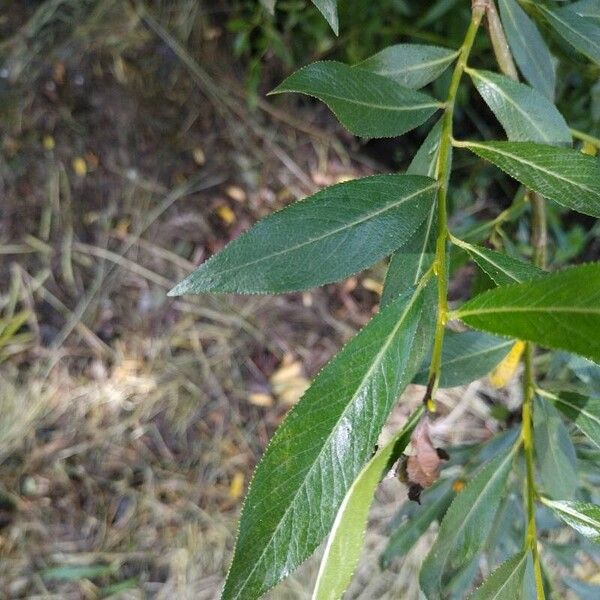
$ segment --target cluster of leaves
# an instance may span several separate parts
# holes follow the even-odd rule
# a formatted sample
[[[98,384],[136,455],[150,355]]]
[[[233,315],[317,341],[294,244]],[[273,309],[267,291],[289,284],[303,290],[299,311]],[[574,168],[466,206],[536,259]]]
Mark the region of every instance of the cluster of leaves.
[[[556,62],[538,29],[537,20],[552,28],[559,40],[600,66],[600,12],[598,2],[583,0],[567,5],[499,0],[501,21],[518,67],[529,86],[502,74],[466,65],[487,2],[477,2],[461,50],[418,44],[394,45],[353,66],[333,61],[312,63],[291,75],[272,93],[297,92],[323,100],[349,132],[367,138],[401,136],[443,112],[405,173],[373,176],[331,186],[262,220],[181,282],[169,293],[281,293],[302,290],[340,280],[391,256],[379,313],[327,364],[275,434],[257,468],[242,513],[236,549],[222,597],[229,600],[257,598],[299,566],[329,534],[313,598],[339,599],[348,585],[360,555],[368,513],[378,482],[406,449],[418,427],[430,419],[437,387],[462,385],[483,376],[500,364],[515,363],[525,347],[523,422],[481,446],[456,449],[438,481],[422,493],[422,505],[407,504],[398,515],[382,565],[406,553],[435,520],[440,523],[438,535],[421,567],[419,586],[428,600],[464,596],[479,574],[479,553],[487,552],[492,563],[502,563],[469,598],[541,598],[552,581],[540,568],[535,516],[542,530],[556,528],[560,519],[584,537],[571,545],[593,554],[587,543],[600,541],[596,462],[600,443],[600,262],[548,272],[541,260],[535,266],[509,254],[449,234],[445,202],[454,146],[490,162],[521,184],[528,192],[593,218],[600,216],[600,162],[595,155],[596,138],[573,131],[554,104]],[[451,129],[458,84],[465,73],[506,133],[507,141],[455,140]],[[447,254],[464,253],[489,278],[490,286],[454,310],[447,311]],[[424,402],[388,444],[374,452],[383,425],[403,390],[411,382],[427,384]],[[554,387],[549,376],[543,387],[532,377],[532,343],[557,352],[551,359],[568,374]],[[455,64],[446,103],[420,90]],[[336,32],[336,0],[313,0]],[[445,332],[445,323],[456,319],[472,330]],[[548,542],[543,551],[558,555],[562,549]],[[587,141],[583,148],[573,146],[573,133]]]

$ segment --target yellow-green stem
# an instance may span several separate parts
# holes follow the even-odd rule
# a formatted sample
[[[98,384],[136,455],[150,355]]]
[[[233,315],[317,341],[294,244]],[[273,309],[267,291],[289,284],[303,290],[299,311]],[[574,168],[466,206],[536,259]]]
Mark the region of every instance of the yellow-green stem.
[[[454,109],[456,96],[476,34],[484,14],[484,9],[480,6],[474,5],[471,21],[461,48],[458,60],[453,73],[443,116],[442,131],[436,169],[436,178],[439,183],[437,201],[438,233],[436,243],[436,254],[434,262],[434,267],[438,282],[438,312],[432,356],[429,375],[429,385],[430,397],[426,400],[433,400],[439,383],[444,332],[448,314],[447,292],[448,288],[448,281],[446,259],[446,246],[449,233],[448,228],[447,205],[448,181],[449,177],[448,168],[448,159],[452,141],[452,129]]]

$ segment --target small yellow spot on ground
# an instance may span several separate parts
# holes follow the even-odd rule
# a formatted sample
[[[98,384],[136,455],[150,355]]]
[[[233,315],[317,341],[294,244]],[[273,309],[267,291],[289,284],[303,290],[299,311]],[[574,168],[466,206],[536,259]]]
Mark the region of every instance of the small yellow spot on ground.
[[[234,212],[230,207],[226,205],[221,205],[223,206],[218,207],[216,211],[218,216],[222,221],[228,225],[232,224],[236,221],[236,217]]]
[[[239,471],[236,471],[230,483],[229,494],[231,497],[236,499],[241,497],[243,493],[244,483],[245,478],[243,473]]]
[[[82,157],[75,157],[72,162],[72,168],[76,175],[80,177],[84,177],[87,173],[87,165],[85,159]]]
[[[55,141],[52,135],[45,135],[42,142],[45,150],[50,151],[54,149],[55,147]]]

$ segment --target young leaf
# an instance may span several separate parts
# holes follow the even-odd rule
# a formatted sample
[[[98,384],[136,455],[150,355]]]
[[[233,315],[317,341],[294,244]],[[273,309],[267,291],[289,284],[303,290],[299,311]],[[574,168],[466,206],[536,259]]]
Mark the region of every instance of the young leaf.
[[[430,211],[435,195],[437,184],[429,178],[409,175],[379,175],[334,185],[265,218],[227,246],[176,286],[168,295],[209,292],[226,293],[277,293],[300,290],[335,281],[368,267],[389,254],[413,235]]]
[[[597,158],[582,153],[572,149],[556,147],[529,142],[481,142],[469,141],[456,144],[465,147],[481,157],[489,161],[531,189],[571,209],[600,218],[600,164]]]
[[[381,302],[383,307],[404,291],[418,282],[421,277],[431,265],[434,259],[437,231],[437,207],[435,201],[431,207],[430,213],[414,235],[393,254],[387,270]],[[428,176],[434,178],[436,170],[443,123],[441,118],[431,130],[408,167],[407,173],[411,174]],[[452,152],[450,147],[447,172],[449,176],[452,157]]]
[[[339,27],[337,9],[337,0],[312,0],[313,3],[321,13],[324,17],[334,32],[336,36],[339,34]]]
[[[450,506],[441,524],[438,536],[421,567],[420,576],[420,586],[428,600],[442,600],[443,575],[457,571],[469,563],[476,555],[484,544],[493,522],[493,518],[500,504],[514,454],[514,447],[489,462],[467,485],[456,497]]]
[[[523,584],[528,555],[525,551],[509,559],[497,568],[484,582],[478,589],[469,596],[469,600],[514,600],[522,597]]]
[[[564,391],[557,396],[551,395],[547,396],[559,410],[573,422],[582,433],[600,449],[600,398],[594,398],[583,396],[573,392],[568,392]]]
[[[528,82],[550,100],[554,99],[556,80],[556,72],[553,57],[534,23],[519,5],[516,0],[499,0],[499,6],[501,18],[512,53],[521,72]]]
[[[380,558],[380,563],[383,569],[387,568],[395,557],[402,556],[408,552],[429,527],[434,520],[440,521],[451,502],[454,495],[451,489],[451,480],[446,480],[422,493],[421,504],[416,512],[408,516],[402,524],[393,531],[389,538],[388,543]]]
[[[440,108],[440,103],[424,93],[409,89],[386,77],[361,69],[354,68],[339,62],[325,61],[311,64],[293,73],[270,93],[296,92],[319,98],[332,110],[341,123],[356,135],[364,137],[392,137],[401,135],[423,123]]]
[[[458,56],[458,52],[450,49],[435,46],[416,44],[399,44],[388,47],[354,66],[387,77],[408,88],[418,89],[437,79]]]
[[[514,340],[496,337],[482,332],[468,331],[459,333],[451,331],[446,331],[443,342],[440,386],[444,388],[453,387],[467,384],[487,375],[507,355],[514,343]],[[427,384],[428,378],[428,360],[414,378],[414,383]]]
[[[376,489],[382,477],[408,445],[413,430],[423,412],[421,407],[411,417],[402,430],[367,463],[353,483],[342,503],[337,514],[322,559],[312,600],[339,600],[349,584],[360,557],[364,541],[369,509],[372,503]]]
[[[531,264],[523,262],[504,253],[493,251],[483,247],[466,244],[463,247],[482,270],[498,285],[503,285],[522,282],[540,278],[545,276],[545,272]]]
[[[542,497],[541,499],[542,503],[551,508],[558,517],[582,535],[597,543],[600,543],[600,507],[596,505],[588,503],[576,501],[555,501]]]
[[[561,36],[577,50],[597,64],[600,64],[600,27],[591,19],[582,16],[575,11],[569,6],[558,9],[552,8],[539,4],[538,6],[550,24],[560,36]]]
[[[534,447],[542,485],[547,495],[553,498],[571,499],[579,486],[577,474],[577,464],[576,453],[568,432],[557,410],[549,403],[536,397],[534,416]]]
[[[469,69],[468,71],[477,89],[487,104],[504,128],[509,139],[513,141],[530,141],[556,145],[571,145],[572,141],[571,132],[564,118],[549,99],[529,86],[516,82],[505,76],[488,71]]]
[[[457,317],[474,328],[533,342],[548,347],[570,351],[600,362],[600,340],[592,333],[600,330],[600,263],[592,263],[549,274],[538,280],[500,287],[484,292],[464,304],[457,312]]]
[[[288,575],[313,552],[332,526],[338,509],[353,481],[371,455],[381,429],[395,401],[412,378],[429,346],[435,324],[434,307],[435,286],[430,285],[403,295],[373,318],[318,375],[312,385],[288,415],[273,437],[255,473],[242,513],[235,553],[223,593],[223,600],[253,600]]]

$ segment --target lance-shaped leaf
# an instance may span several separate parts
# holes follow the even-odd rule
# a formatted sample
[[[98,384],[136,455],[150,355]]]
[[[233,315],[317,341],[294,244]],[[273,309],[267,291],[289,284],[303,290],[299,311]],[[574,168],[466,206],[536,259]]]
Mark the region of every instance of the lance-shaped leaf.
[[[550,497],[558,499],[571,499],[579,486],[577,474],[577,462],[575,449],[565,426],[557,410],[547,402],[537,397],[535,401],[534,422],[534,444],[536,456],[536,462],[538,466],[543,489]]]
[[[488,71],[469,69],[468,71],[477,89],[489,107],[502,125],[509,139],[513,141],[530,141],[558,145],[569,145],[573,142],[570,130],[564,118],[550,100],[535,89],[512,80],[506,76]]]
[[[393,254],[387,270],[381,302],[384,306],[410,287],[417,284],[422,275],[429,269],[434,260],[437,232],[437,205],[433,201],[429,214],[414,235]],[[436,170],[443,123],[442,117],[431,130],[411,162],[407,170],[408,174],[422,175],[434,178]],[[451,171],[452,152],[451,147],[448,155],[447,174]]]
[[[405,520],[391,533],[386,547],[380,558],[380,564],[383,569],[388,568],[394,558],[405,555],[421,537],[433,522],[441,520],[452,500],[454,493],[451,488],[452,480],[446,479],[428,489],[421,495],[420,502],[415,511],[406,511]]]
[[[555,501],[542,497],[541,499],[542,503],[551,508],[556,515],[566,523],[582,535],[597,543],[600,543],[600,507],[594,504],[576,501]]]
[[[522,282],[539,278],[545,276],[545,272],[531,264],[519,260],[504,253],[490,250],[486,248],[465,243],[458,244],[465,249],[481,269],[498,285],[503,285]]]
[[[493,336],[482,332],[474,331],[459,332],[446,331],[443,342],[440,386],[444,388],[453,387],[467,384],[487,375],[494,367],[500,363],[509,352],[514,344],[514,340]],[[428,361],[426,360],[413,382],[426,385],[428,381]]]
[[[313,3],[321,13],[324,17],[336,35],[340,34],[339,33],[339,28],[337,6],[337,0],[312,0]]]
[[[543,396],[549,399],[559,410],[573,422],[582,433],[600,449],[600,398],[588,397],[572,392],[564,391],[557,395],[551,394]]]
[[[445,576],[451,576],[469,563],[481,549],[492,526],[494,516],[497,512],[511,467],[515,446],[489,462],[467,485],[456,497],[450,506],[440,526],[438,536],[421,567],[420,576],[420,586],[428,600],[441,600]]]
[[[600,263],[592,263],[566,269],[562,271],[549,274],[540,279],[523,283],[499,287],[480,294],[466,303],[456,312],[456,316],[474,328],[533,342],[548,347],[570,351],[600,362],[600,339],[591,333],[600,330]]]
[[[572,149],[557,147],[529,142],[470,142],[457,142],[457,146],[466,147],[476,154],[492,163],[529,188],[571,209],[600,218],[600,164],[597,158],[582,153]]]
[[[552,101],[554,97],[556,79],[556,72],[553,57],[534,23],[519,5],[516,0],[499,0],[499,6],[501,18],[512,53],[519,68],[526,80],[534,87]]]
[[[418,89],[426,85],[440,76],[457,57],[459,53],[457,51],[435,46],[416,44],[398,44],[386,48],[356,65],[356,67],[370,71],[389,78],[408,88]]]
[[[441,106],[439,102],[424,93],[409,89],[386,77],[361,69],[354,68],[339,62],[325,61],[311,64],[295,72],[270,93],[296,92],[315,97],[326,103],[343,125],[351,132],[356,135],[370,138],[399,136],[425,122]]]
[[[558,9],[552,8],[539,4],[539,8],[555,31],[576,49],[597,64],[600,64],[600,27],[594,20],[582,16],[575,11],[569,6]]]
[[[253,600],[288,575],[313,552],[331,528],[339,507],[357,475],[370,457],[382,427],[394,403],[413,376],[429,346],[435,321],[434,306],[435,286],[431,285],[403,295],[373,318],[318,375],[309,389],[288,415],[273,437],[255,473],[241,516],[237,544],[223,594],[223,600]]]
[[[527,562],[528,553],[524,552],[516,555],[509,559],[501,565],[486,579],[482,585],[469,596],[469,600],[514,600],[518,598],[522,598],[523,584]]]
[[[342,597],[351,580],[363,547],[369,510],[381,478],[393,465],[410,441],[410,437],[423,411],[421,407],[411,417],[403,429],[370,460],[361,471],[349,490],[340,507],[327,543],[321,563],[313,595],[313,600],[337,600]]]
[[[227,293],[277,293],[300,290],[335,281],[368,267],[389,254],[413,235],[430,211],[435,195],[436,183],[429,178],[409,175],[379,175],[334,185],[267,217],[229,244],[219,253],[207,261],[171,291],[170,295],[210,292]]]

